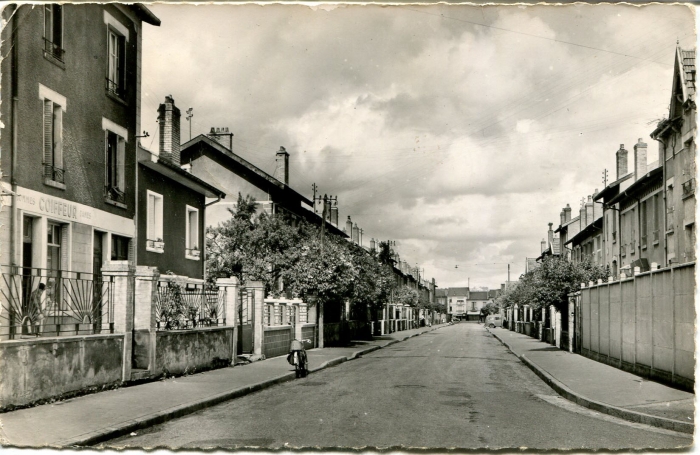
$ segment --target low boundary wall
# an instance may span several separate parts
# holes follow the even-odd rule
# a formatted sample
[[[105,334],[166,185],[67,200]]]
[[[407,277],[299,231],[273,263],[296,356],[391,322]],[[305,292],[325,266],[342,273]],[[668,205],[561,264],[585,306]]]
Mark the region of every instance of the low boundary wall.
[[[180,374],[209,369],[219,366],[214,359],[231,359],[233,346],[233,327],[213,327],[173,331],[157,331],[156,354],[156,376],[162,373],[175,374]]]
[[[30,404],[39,400],[63,395],[89,387],[120,383],[122,378],[122,364],[124,341],[124,334],[51,337],[0,342],[0,408]]]

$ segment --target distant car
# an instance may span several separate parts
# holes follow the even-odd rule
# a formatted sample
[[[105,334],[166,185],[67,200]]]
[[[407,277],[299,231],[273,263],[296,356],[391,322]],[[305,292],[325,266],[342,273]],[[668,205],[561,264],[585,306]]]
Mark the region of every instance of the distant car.
[[[501,316],[499,315],[488,315],[486,319],[485,325],[490,328],[502,327],[503,325],[503,320]]]

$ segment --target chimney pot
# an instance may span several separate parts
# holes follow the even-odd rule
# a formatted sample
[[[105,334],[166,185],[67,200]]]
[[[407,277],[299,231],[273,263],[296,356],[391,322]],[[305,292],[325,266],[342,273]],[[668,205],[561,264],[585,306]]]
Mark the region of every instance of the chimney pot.
[[[635,143],[634,149],[635,177],[634,175],[635,180],[640,179],[647,171],[647,144],[643,142],[641,137],[636,145]]]
[[[169,160],[174,164],[180,166],[180,110],[175,106],[175,102],[171,95],[166,95],[164,103],[160,104],[158,110],[159,136],[159,156],[164,159]]]
[[[620,148],[616,153],[616,181],[628,174],[628,151],[624,149],[624,144],[620,144]]]
[[[277,178],[282,180],[285,185],[289,185],[289,155],[283,146],[280,146],[280,150],[276,154],[276,166],[275,175]]]

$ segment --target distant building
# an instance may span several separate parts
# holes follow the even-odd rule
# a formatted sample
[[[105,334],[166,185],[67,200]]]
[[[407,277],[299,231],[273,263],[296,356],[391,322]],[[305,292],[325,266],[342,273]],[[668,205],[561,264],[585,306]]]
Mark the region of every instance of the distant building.
[[[489,301],[489,291],[472,291],[467,287],[451,287],[441,290],[446,293],[447,307],[447,313],[451,315],[454,320],[461,320],[478,321],[481,310]]]

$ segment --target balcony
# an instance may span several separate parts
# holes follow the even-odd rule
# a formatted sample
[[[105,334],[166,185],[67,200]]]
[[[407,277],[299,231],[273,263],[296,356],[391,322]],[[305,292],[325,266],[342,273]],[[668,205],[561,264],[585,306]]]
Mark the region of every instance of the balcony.
[[[65,50],[59,45],[45,38],[44,39],[44,52],[49,56],[63,63],[64,59]]]

